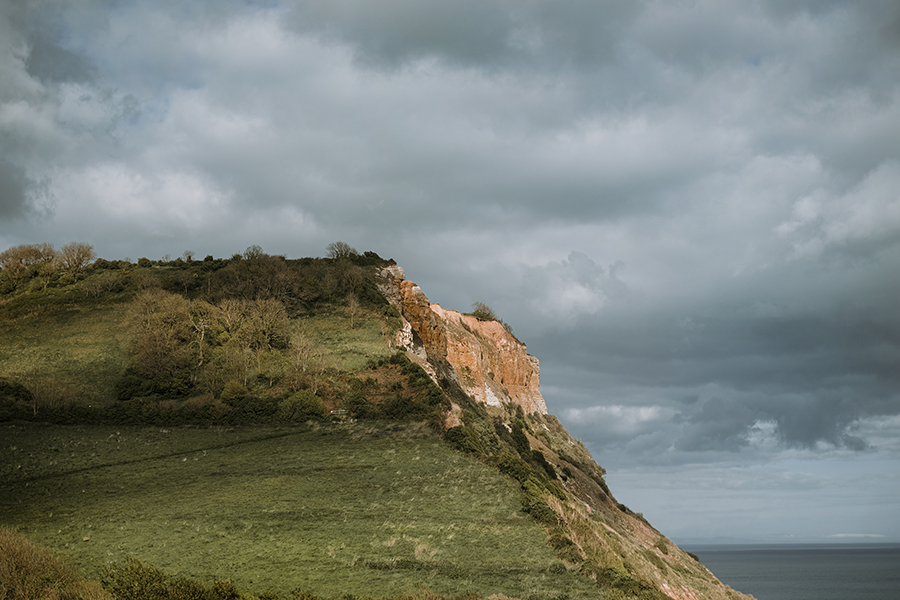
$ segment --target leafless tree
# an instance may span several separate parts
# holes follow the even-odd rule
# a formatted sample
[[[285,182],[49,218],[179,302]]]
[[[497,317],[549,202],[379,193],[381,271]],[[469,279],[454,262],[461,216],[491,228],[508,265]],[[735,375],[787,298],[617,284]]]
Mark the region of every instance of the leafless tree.
[[[328,245],[327,248],[328,257],[332,259],[348,258],[358,256],[358,251],[343,241],[337,241]]]
[[[59,262],[61,267],[64,272],[74,275],[80,272],[97,257],[93,248],[90,244],[78,242],[71,242],[63,247],[59,253]]]
[[[347,302],[346,313],[350,321],[350,328],[353,329],[356,327],[358,321],[362,314],[362,308],[356,296],[350,293],[347,297]]]

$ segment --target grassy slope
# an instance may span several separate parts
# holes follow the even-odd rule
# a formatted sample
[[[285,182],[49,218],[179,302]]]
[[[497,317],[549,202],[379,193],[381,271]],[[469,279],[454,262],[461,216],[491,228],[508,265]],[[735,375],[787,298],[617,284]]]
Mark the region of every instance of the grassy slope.
[[[421,586],[445,595],[472,591],[482,595],[597,597],[598,591],[586,577],[565,571],[545,541],[545,532],[532,520],[520,514],[520,494],[516,482],[453,450],[422,427],[335,425],[309,428],[174,429],[44,426],[23,423],[2,425],[0,443],[4,457],[0,474],[0,524],[18,528],[33,540],[78,563],[86,577],[96,577],[103,565],[133,556],[174,574],[204,579],[231,578],[247,591],[275,590],[285,596],[296,587],[328,598],[344,593],[384,595],[411,591]]]
[[[14,319],[0,319],[0,376],[32,383],[52,381],[64,395],[79,402],[105,404],[113,401],[115,384],[127,365],[127,337],[121,327],[126,307],[121,304],[82,307],[58,307],[44,314],[21,317]]]

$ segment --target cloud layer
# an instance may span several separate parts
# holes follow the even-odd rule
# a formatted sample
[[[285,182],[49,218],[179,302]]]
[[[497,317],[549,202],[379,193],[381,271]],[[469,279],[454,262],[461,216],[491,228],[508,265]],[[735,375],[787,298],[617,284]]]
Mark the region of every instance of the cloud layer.
[[[653,502],[640,486],[649,471],[666,498],[713,486],[726,523],[729,505],[764,512],[774,499],[835,497],[830,516],[847,509],[835,482],[817,478],[822,464],[853,472],[857,460],[876,470],[858,482],[857,505],[877,507],[886,489],[900,492],[896,477],[900,447],[900,133],[900,11],[894,1],[694,2],[479,1],[192,2],[15,0],[0,5],[0,244],[88,241],[106,258],[176,255],[186,249],[226,257],[252,244],[292,256],[319,255],[337,238],[397,259],[435,302],[459,309],[487,300],[541,360],[543,390],[550,406],[622,484],[618,495],[657,506],[663,523],[686,502]],[[858,523],[866,531],[822,530],[821,535],[900,535],[897,515]],[[760,472],[795,461],[764,486]],[[772,514],[773,529],[792,527],[790,514]],[[765,488],[753,503],[740,495]]]

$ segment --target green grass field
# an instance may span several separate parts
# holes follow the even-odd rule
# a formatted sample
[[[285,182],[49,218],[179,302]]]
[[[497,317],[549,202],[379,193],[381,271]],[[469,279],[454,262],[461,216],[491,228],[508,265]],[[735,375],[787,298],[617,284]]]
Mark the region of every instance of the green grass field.
[[[295,325],[308,335],[322,354],[327,364],[337,370],[353,373],[363,371],[370,360],[390,357],[394,351],[387,344],[383,333],[381,320],[369,313],[364,314],[356,319],[355,327],[351,328],[349,318],[340,309],[301,318],[295,319]]]
[[[116,304],[103,306],[59,307],[42,315],[0,320],[0,376],[24,382],[35,391],[41,392],[40,387],[54,386],[52,390],[43,390],[67,401],[74,401],[87,404],[96,403],[106,404],[115,400],[115,382],[120,378],[127,365],[128,337],[122,327],[125,305]]]
[[[233,579],[243,590],[258,593],[269,588],[287,597],[293,588],[329,598],[344,594],[391,595],[425,589],[448,596],[470,591],[485,596],[499,593],[522,598],[597,598],[599,592],[589,579],[565,570],[546,543],[544,531],[521,513],[519,484],[453,450],[423,426],[345,424],[295,428],[185,429],[55,426],[7,422],[0,430],[0,524],[12,527],[76,563],[86,578],[97,578],[104,566],[132,556],[173,574],[202,580]]]

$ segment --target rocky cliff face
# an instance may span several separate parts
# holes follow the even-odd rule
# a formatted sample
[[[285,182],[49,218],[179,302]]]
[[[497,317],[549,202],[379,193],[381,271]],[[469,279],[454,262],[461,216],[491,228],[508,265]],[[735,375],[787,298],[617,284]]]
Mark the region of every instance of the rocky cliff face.
[[[536,358],[528,354],[526,346],[496,321],[483,321],[431,303],[419,287],[406,279],[402,268],[395,266],[380,270],[379,288],[389,301],[401,314],[403,325],[394,342],[427,363],[426,368],[434,378],[446,377],[456,381],[466,393],[481,402],[495,406],[510,403],[521,406],[525,413],[547,414],[546,404],[539,390],[539,364]]]

